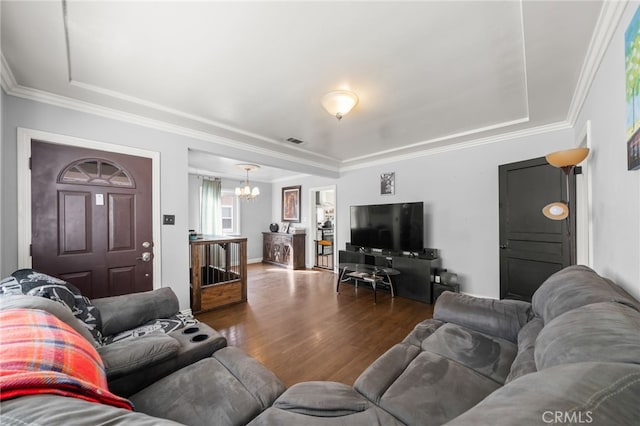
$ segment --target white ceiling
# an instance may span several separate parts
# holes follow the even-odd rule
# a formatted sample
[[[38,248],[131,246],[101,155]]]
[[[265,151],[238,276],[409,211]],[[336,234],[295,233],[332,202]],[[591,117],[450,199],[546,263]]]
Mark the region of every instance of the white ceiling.
[[[113,109],[187,129],[206,139],[230,141],[246,152],[270,150],[281,158],[298,159],[302,171],[306,163],[337,170],[393,156],[400,156],[526,129],[535,129],[567,121],[585,59],[603,3],[598,1],[525,1],[323,2],[293,1],[286,2],[54,1],[43,2],[1,1],[3,71],[11,75],[2,82],[16,93],[44,93]],[[326,92],[345,88],[357,93],[361,101],[341,122],[324,111],[319,100]],[[191,167],[207,164],[194,150]],[[290,136],[305,141],[299,147],[283,141]],[[244,158],[228,161],[229,172]]]

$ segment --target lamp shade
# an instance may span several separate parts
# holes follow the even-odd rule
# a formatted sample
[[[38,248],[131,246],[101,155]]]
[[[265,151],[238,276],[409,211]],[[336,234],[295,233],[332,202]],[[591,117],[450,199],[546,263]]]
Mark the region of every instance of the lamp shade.
[[[569,208],[567,204],[560,202],[554,202],[545,206],[542,210],[543,214],[548,218],[552,220],[562,220],[568,217],[569,213]]]
[[[580,163],[588,156],[589,152],[589,148],[575,148],[566,150],[554,152],[546,155],[546,159],[548,163],[555,167],[563,167],[574,166]]]
[[[358,102],[358,96],[353,92],[342,90],[334,91],[328,93],[322,97],[321,102],[322,106],[326,109],[328,113],[336,117],[340,120],[343,116],[350,112]]]

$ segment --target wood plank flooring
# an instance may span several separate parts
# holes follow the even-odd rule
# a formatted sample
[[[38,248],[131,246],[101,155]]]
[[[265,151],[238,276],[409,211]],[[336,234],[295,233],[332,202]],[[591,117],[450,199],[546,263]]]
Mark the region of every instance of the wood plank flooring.
[[[343,283],[338,294],[335,290],[337,276],[329,270],[304,270],[294,271],[263,264],[250,264],[248,268],[248,302],[197,315],[198,319],[213,327],[226,337],[229,345],[239,347],[261,362],[277,375],[288,387],[299,382],[313,380],[331,380],[351,385],[364,369],[389,348],[403,339],[417,323],[432,316],[432,305],[399,297],[392,298],[388,292],[378,291],[377,304],[373,303],[372,289]]]

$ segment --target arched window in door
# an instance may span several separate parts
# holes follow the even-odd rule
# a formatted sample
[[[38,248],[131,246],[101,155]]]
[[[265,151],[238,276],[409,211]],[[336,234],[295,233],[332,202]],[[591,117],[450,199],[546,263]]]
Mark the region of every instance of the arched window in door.
[[[93,158],[83,159],[73,162],[63,169],[58,178],[58,183],[63,183],[87,185],[95,185],[116,187],[129,188],[136,188],[135,181],[129,172],[122,167],[115,163],[104,159]]]

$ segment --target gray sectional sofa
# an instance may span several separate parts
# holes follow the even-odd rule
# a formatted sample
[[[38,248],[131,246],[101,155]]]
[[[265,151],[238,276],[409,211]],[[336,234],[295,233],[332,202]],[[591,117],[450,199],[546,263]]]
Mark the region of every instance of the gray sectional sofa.
[[[434,309],[434,318],[423,321],[401,342],[391,348],[364,371],[352,386],[330,382],[304,382],[286,389],[270,371],[238,349],[229,347],[218,350],[211,356],[170,374],[131,396],[137,413],[75,399],[49,395],[28,396],[2,401],[2,424],[80,424],[165,424],[216,425],[233,424],[270,425],[525,425],[558,424],[638,425],[640,419],[640,303],[615,284],[583,266],[573,266],[554,274],[535,293],[532,303],[486,299],[451,293],[441,294]]]
[[[211,327],[179,312],[179,303],[176,295],[169,287],[152,291],[90,300],[82,296],[76,288],[68,282],[28,269],[22,269],[0,283],[0,309],[23,308],[40,309],[51,313],[71,326],[96,348],[102,359],[111,392],[127,397],[165,376],[210,355],[227,344],[226,339]]]

